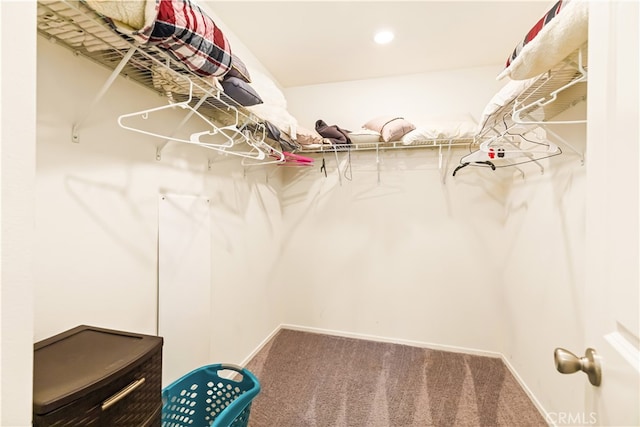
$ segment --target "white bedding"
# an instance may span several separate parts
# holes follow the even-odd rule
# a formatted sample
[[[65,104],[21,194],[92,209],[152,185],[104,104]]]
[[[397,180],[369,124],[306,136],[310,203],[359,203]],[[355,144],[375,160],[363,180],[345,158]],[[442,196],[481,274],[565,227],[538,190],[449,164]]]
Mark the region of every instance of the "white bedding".
[[[297,124],[297,120],[285,109],[279,106],[264,103],[246,107],[246,108],[262,119],[268,121],[289,135],[295,135],[295,131]]]
[[[478,129],[478,124],[470,118],[462,120],[438,120],[422,122],[417,123],[415,129],[407,133],[401,138],[401,142],[405,145],[410,145],[428,142],[435,140],[450,140],[473,139],[477,133]]]
[[[260,96],[264,103],[246,107],[249,110],[261,118],[268,121],[280,129],[290,135],[295,135],[295,130],[298,123],[296,119],[288,112],[286,98],[282,92],[271,78],[256,68],[250,67],[248,71],[252,77],[252,81],[251,85]]]
[[[511,80],[496,93],[485,107],[478,125],[478,132],[482,130],[488,118],[501,108],[513,101],[513,100],[530,86],[538,78],[536,77],[524,80]]]
[[[192,91],[191,95],[198,98],[215,95],[217,91],[212,89],[208,86],[213,86],[219,91],[224,91],[217,78],[211,76],[202,78],[208,85],[204,85],[197,81],[192,87],[189,82],[190,78],[187,76],[181,78],[179,74],[163,66],[155,65],[151,65],[151,72],[152,82],[155,88],[168,93],[187,95]],[[201,90],[201,84],[203,87]]]
[[[357,130],[353,131],[348,134],[350,140],[352,144],[366,144],[377,143],[382,141],[382,136],[379,132],[368,129],[362,128]]]
[[[508,67],[497,76],[498,80],[508,77],[514,80],[525,80],[542,74],[564,59],[571,53],[588,41],[588,0],[571,0],[560,13],[545,25],[533,40],[526,44],[518,55]]]
[[[86,0],[87,4],[93,9],[101,14],[114,20],[118,26],[125,26],[133,30],[140,30],[148,23],[144,20],[153,20],[156,13],[156,6],[154,0]]]

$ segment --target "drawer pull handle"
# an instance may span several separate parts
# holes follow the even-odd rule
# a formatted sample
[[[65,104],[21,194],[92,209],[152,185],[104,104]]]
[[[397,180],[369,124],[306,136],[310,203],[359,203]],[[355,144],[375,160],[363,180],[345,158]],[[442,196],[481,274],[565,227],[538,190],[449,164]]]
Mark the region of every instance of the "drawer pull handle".
[[[145,382],[144,377],[133,382],[111,397],[103,402],[101,407],[103,411],[107,409],[118,402],[131,393]]]

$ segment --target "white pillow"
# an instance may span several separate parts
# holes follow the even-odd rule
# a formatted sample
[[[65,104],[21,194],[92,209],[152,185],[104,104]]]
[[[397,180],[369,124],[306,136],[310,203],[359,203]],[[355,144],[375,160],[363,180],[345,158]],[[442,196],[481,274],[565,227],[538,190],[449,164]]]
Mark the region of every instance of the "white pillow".
[[[498,80],[508,77],[514,80],[525,80],[539,75],[549,70],[586,42],[588,38],[588,21],[589,1],[572,0],[552,19],[539,31],[533,40],[525,45],[510,65],[497,76]]]
[[[263,103],[251,106],[245,107],[261,118],[268,121],[283,131],[290,135],[294,135],[297,124],[297,120],[284,108]]]
[[[478,124],[472,119],[470,115],[453,115],[423,120],[417,123],[416,128],[402,137],[402,144],[409,145],[430,141],[436,139],[469,139],[474,137],[478,131]]]
[[[376,143],[381,141],[382,137],[380,133],[376,131],[364,128],[351,132],[348,135],[350,139],[353,144],[357,144]]]
[[[370,120],[361,127],[381,133],[381,141],[388,142],[401,140],[401,137],[407,133],[415,129],[415,126],[410,122],[401,117],[393,116],[379,116]]]

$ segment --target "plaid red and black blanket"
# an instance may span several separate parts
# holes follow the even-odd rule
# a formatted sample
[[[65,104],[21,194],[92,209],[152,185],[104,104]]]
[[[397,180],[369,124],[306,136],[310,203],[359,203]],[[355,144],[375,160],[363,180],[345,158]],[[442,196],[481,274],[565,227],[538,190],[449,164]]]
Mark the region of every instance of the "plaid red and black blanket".
[[[148,43],[156,45],[166,50],[177,59],[184,63],[189,69],[201,76],[222,76],[227,73],[231,66],[232,58],[230,44],[221,30],[207,14],[191,0],[160,0],[157,16],[149,37]]]
[[[221,77],[230,70],[232,58],[230,45],[224,34],[207,13],[196,4],[194,0],[148,0],[133,2],[129,0],[110,2],[103,2],[92,0],[86,0],[89,5],[104,16],[116,30],[131,37],[143,45],[155,45],[168,53],[196,74],[204,77],[208,76]]]

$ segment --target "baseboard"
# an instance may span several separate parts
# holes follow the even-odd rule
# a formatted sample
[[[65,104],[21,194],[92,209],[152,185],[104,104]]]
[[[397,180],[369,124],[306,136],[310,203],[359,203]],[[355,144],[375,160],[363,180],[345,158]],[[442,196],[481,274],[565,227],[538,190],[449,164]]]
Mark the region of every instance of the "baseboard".
[[[515,369],[505,356],[501,355],[503,362],[507,367],[520,386],[524,391],[538,410],[546,422],[552,427],[556,427],[556,424],[552,422],[547,414],[547,412],[539,401],[534,394],[523,380]]]
[[[314,333],[318,333],[349,338],[362,339],[379,342],[384,342],[396,344],[406,345],[423,348],[482,356],[498,358],[503,358],[503,355],[500,353],[477,349],[436,344],[418,341],[400,339],[366,334],[355,333],[343,331],[288,324],[281,324],[280,328]]]
[[[271,333],[269,333],[267,337],[262,340],[259,344],[240,364],[240,366],[245,367],[248,363],[266,344],[282,329],[282,325],[278,325]]]

